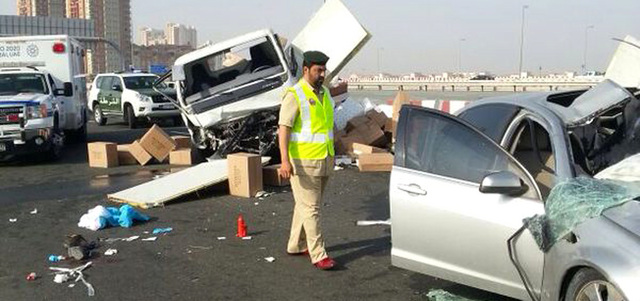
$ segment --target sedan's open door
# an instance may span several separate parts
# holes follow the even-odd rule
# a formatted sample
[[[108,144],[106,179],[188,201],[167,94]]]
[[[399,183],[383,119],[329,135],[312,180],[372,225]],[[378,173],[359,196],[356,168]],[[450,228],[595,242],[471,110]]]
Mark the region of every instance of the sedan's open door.
[[[392,238],[392,265],[525,300],[529,297],[515,267],[510,260],[507,245],[509,238],[522,227],[524,218],[545,212],[539,190],[531,176],[512,156],[492,140],[469,124],[454,116],[434,110],[419,107],[403,106],[398,124],[395,159],[390,182],[390,203]],[[542,282],[543,256],[529,232],[525,232],[516,243],[516,255],[521,266],[535,290],[539,290]]]
[[[326,77],[326,81],[330,81],[366,43],[370,39],[371,35],[367,31],[350,12],[340,0],[327,0],[325,4],[317,12],[292,42],[295,59],[298,70],[297,76],[301,76],[302,60],[302,53],[311,50],[321,51],[326,54],[330,58],[327,64],[328,73]]]

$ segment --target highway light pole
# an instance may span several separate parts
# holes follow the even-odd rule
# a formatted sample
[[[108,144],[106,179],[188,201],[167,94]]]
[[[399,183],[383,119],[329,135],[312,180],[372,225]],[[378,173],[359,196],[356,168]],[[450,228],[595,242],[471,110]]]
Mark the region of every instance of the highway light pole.
[[[527,8],[528,10],[529,5],[523,5],[522,8],[521,30],[521,39],[520,48],[519,65],[519,69],[518,77],[521,77],[522,72],[523,58],[524,35],[525,17],[525,12]]]
[[[582,70],[583,76],[587,70],[587,59],[588,39],[588,35],[589,29],[593,29],[594,27],[594,25],[590,25],[586,27],[585,28],[584,48]]]

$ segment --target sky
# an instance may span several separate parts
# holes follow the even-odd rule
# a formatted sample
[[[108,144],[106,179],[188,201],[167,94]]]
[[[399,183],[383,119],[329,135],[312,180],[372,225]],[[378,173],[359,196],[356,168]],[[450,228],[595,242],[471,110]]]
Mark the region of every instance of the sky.
[[[581,71],[586,48],[587,70],[604,71],[617,45],[612,39],[630,35],[640,38],[640,1],[635,0],[394,0],[342,0],[346,5],[372,35],[371,40],[345,68],[344,72],[373,74],[379,71],[395,74],[417,72],[425,74],[462,71],[488,71],[495,74],[517,73],[519,64],[522,14],[523,6],[527,5],[524,22],[523,70],[538,73]],[[292,40],[322,4],[323,0],[132,0],[132,18],[134,37],[140,27],[163,28],[168,21],[197,27],[199,43],[209,40],[216,42],[258,29],[269,28]],[[0,0],[7,4],[0,6],[0,14],[16,14],[16,0]]]

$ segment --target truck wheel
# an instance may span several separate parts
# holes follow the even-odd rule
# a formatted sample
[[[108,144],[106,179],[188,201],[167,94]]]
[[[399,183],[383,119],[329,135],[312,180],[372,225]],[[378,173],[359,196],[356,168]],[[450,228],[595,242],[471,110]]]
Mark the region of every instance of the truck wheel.
[[[94,119],[97,124],[101,126],[105,125],[107,121],[107,118],[105,117],[99,104],[96,104],[94,107]]]
[[[622,295],[613,284],[606,280],[607,279],[594,269],[584,268],[577,272],[572,279],[567,289],[564,300],[569,301],[594,301],[598,300],[625,301]]]
[[[125,107],[124,117],[127,124],[130,129],[134,129],[137,128],[137,121],[131,105],[129,104],[128,103]]]
[[[58,159],[61,157],[62,149],[64,146],[64,134],[59,128],[57,115],[54,120],[54,128],[52,129],[51,140],[51,145],[47,155],[48,159],[53,161]]]

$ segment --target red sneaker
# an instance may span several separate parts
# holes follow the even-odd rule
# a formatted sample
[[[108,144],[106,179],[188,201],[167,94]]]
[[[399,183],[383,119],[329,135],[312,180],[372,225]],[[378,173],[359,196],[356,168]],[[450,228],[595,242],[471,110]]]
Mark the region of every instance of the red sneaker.
[[[309,254],[308,250],[304,250],[306,251],[295,253],[291,253],[287,252],[288,255],[292,256],[296,256],[307,255]]]
[[[313,265],[320,269],[325,270],[329,270],[333,268],[336,264],[336,262],[332,259],[329,257],[327,257],[316,263]]]

